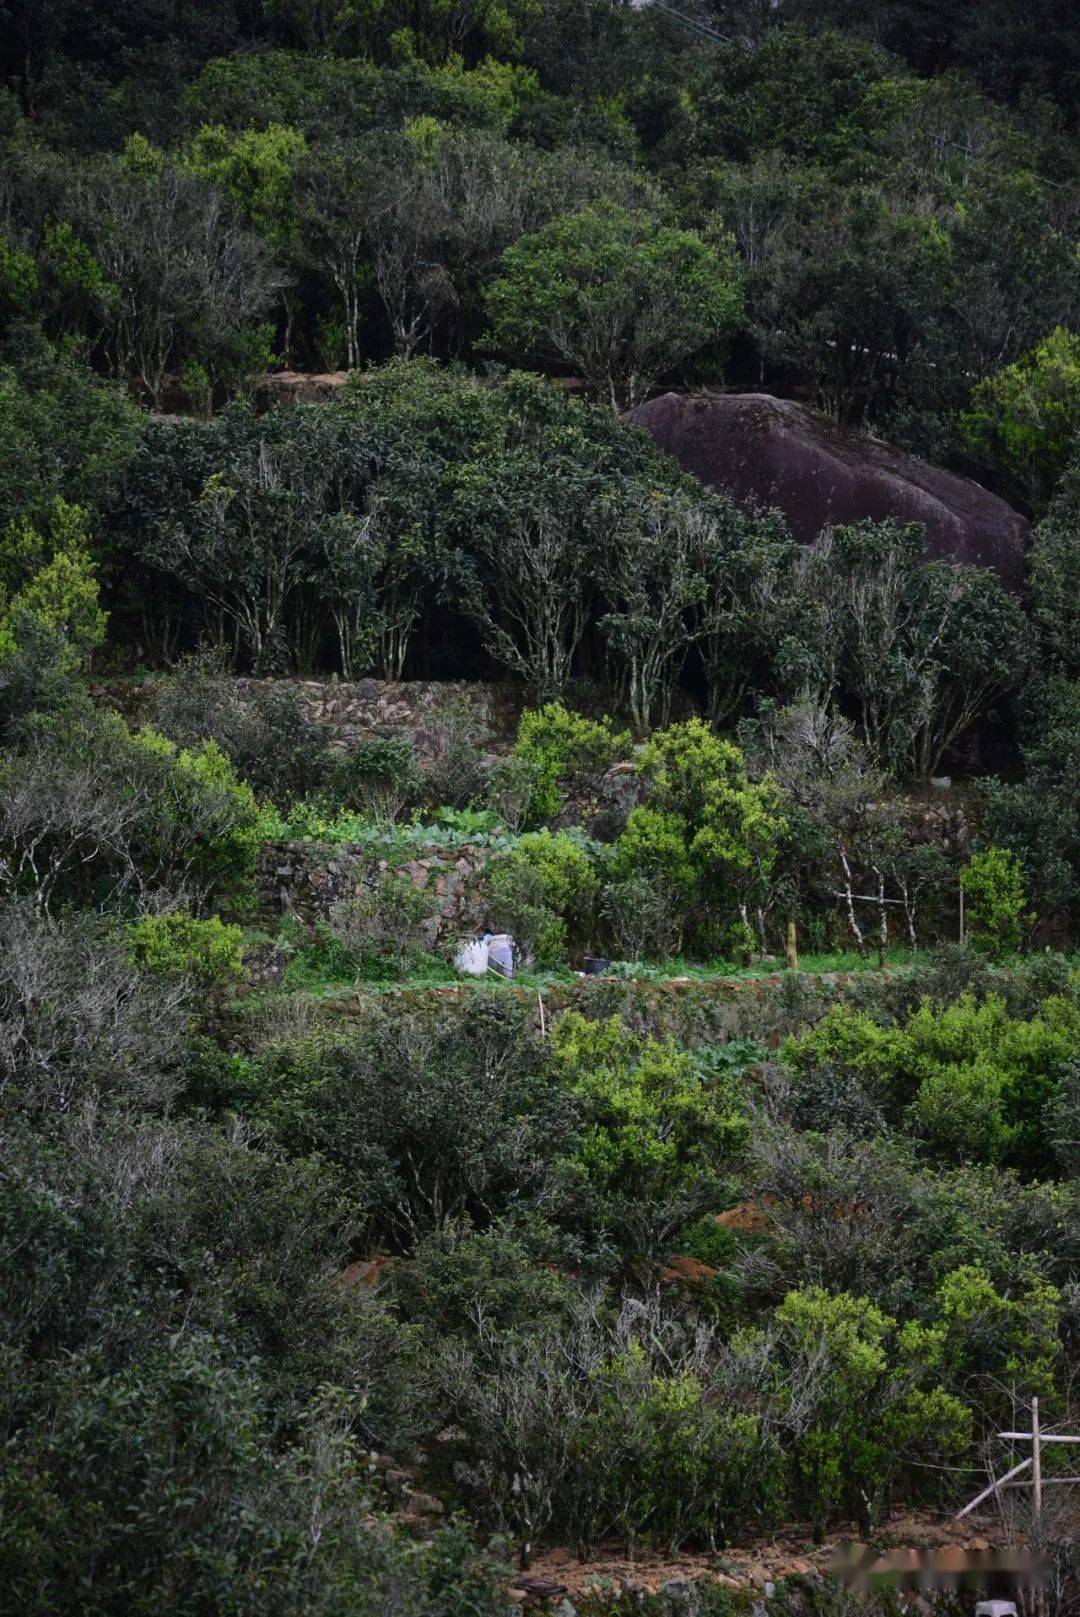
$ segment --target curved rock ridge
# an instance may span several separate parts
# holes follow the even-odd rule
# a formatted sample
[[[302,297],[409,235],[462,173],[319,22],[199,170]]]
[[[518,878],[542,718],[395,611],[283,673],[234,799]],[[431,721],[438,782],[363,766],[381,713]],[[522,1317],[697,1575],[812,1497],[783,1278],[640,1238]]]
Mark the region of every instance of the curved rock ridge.
[[[630,413],[629,419],[643,428],[688,471],[709,486],[739,499],[781,509],[798,539],[810,543],[825,526],[869,518],[924,523],[930,557],[994,568],[1010,588],[1019,587],[1030,528],[1026,520],[1002,499],[975,483],[836,423],[804,405],[765,394],[671,393],[649,400]]]

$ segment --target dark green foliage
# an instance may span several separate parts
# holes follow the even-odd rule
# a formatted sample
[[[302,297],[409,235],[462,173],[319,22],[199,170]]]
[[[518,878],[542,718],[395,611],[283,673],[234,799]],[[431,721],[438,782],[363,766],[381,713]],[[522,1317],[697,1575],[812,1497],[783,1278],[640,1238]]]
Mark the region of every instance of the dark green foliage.
[[[0,881],[10,894],[27,894],[44,910],[55,902],[153,891],[168,883],[198,903],[206,903],[211,893],[240,895],[253,874],[257,851],[255,798],[215,742],[183,750],[148,727],[132,735],[116,714],[80,711],[68,725],[55,718],[38,726],[22,754],[12,750],[0,756]]]
[[[358,976],[404,975],[417,958],[431,943],[431,927],[438,908],[437,897],[425,888],[415,886],[409,875],[384,872],[373,888],[363,888],[331,910],[327,924],[338,953],[354,968]]]
[[[241,691],[213,655],[195,655],[183,662],[154,686],[151,715],[155,728],[182,747],[194,747],[212,739],[258,795],[285,807],[295,798],[308,796],[325,776],[325,735],[306,715],[295,690],[281,682],[253,682]]]
[[[425,1015],[378,1018],[358,1038],[289,1046],[269,1051],[260,1068],[257,1109],[294,1150],[314,1150],[341,1166],[355,1182],[358,1205],[379,1229],[401,1240],[441,1229],[465,1213],[490,1218],[545,1182],[561,1128],[559,1096],[542,1085],[542,1051],[517,1008],[490,998],[470,1007],[460,1027],[434,1027]]]
[[[356,809],[376,823],[392,823],[419,799],[421,788],[421,778],[411,743],[406,737],[398,736],[361,741],[347,751],[336,752],[329,758],[326,768],[326,781],[330,794],[348,807]]]
[[[1063,1065],[1074,1057],[1080,1038],[1080,1012],[1074,983],[1066,982],[1064,994],[1052,994],[1027,1018],[1010,1018],[1003,999],[992,993],[979,1002],[971,992],[946,1005],[925,999],[901,1027],[884,1025],[868,1013],[856,1014],[835,1006],[816,1028],[785,1045],[785,1059],[796,1074],[796,1107],[810,1105],[810,1120],[815,1126],[845,1124],[844,1116],[828,1116],[839,1088],[841,1107],[863,1106],[863,1129],[880,1130],[886,1117],[904,1115],[913,1133],[924,1139],[932,1150],[960,1161],[1005,1160],[1037,1173],[1047,1162],[1046,1125]]]
[[[398,1397],[385,1373],[395,1356],[393,1326],[370,1291],[342,1291],[335,1276],[347,1259],[357,1220],[340,1180],[324,1162],[286,1158],[267,1140],[184,1116],[177,1102],[183,1001],[140,983],[122,956],[84,924],[50,934],[24,912],[8,910],[0,936],[0,1118],[5,1372],[0,1422],[4,1437],[4,1518],[0,1554],[8,1599],[103,1613],[155,1609],[163,1597],[181,1611],[224,1610],[367,1610],[386,1579],[418,1614],[442,1597],[493,1610],[494,1578],[456,1528],[437,1534],[428,1554],[412,1553],[379,1523],[358,1529],[356,1500],[371,1486],[356,1431],[375,1438]],[[368,1395],[375,1365],[390,1400]],[[311,1519],[321,1521],[319,1552],[312,1559]]]
[[[0,1],[0,1608],[99,1617],[503,1617],[508,1574],[475,1535],[505,1530],[524,1563],[546,1542],[676,1554],[790,1529],[885,1537],[891,1510],[955,1509],[1003,1427],[1038,1393],[1048,1424],[1073,1428],[1080,1316],[1080,990],[1069,944],[1080,926],[1077,502],[1077,25],[1062,2],[678,0],[673,8],[598,0],[269,0],[257,5]],[[984,481],[1039,516],[1025,590],[1008,596],[991,571],[927,561],[919,529],[866,519],[799,547],[781,519],[704,490],[610,406],[719,379],[805,399]],[[278,676],[516,680],[528,706],[512,756],[498,762],[502,692],[340,748],[310,720],[310,693]],[[288,915],[253,914],[260,835],[297,838],[343,876],[342,840],[371,855],[364,889],[321,918],[311,888]],[[469,984],[431,950],[439,891],[534,955],[543,978]],[[784,945],[828,949],[848,938],[891,968],[837,983],[779,968]],[[93,675],[170,670],[124,692],[141,730],[106,708]],[[895,944],[955,937],[962,881],[969,941],[897,970]],[[658,958],[579,983],[568,968],[585,949]],[[461,863],[418,886],[399,868],[431,844]],[[799,1594],[811,1617],[863,1608],[821,1584]],[[750,1599],[710,1587],[688,1605],[734,1617]],[[302,394],[264,372],[345,367]],[[402,1479],[446,1508],[388,1512]],[[1077,1604],[1075,1551],[1059,1563],[1061,1610]],[[734,984],[715,977],[721,949],[755,965]],[[995,771],[973,794],[923,782]],[[560,373],[503,372],[493,351]],[[456,888],[477,855],[489,860],[475,891]]]
[[[1049,671],[1053,674],[1075,679],[1080,673],[1080,505],[1080,463],[1074,460],[1061,480],[1055,500],[1035,532],[1030,560],[1030,590],[1034,617],[1042,651]]]
[[[1057,677],[1032,684],[1022,702],[1024,778],[1017,782],[989,781],[985,787],[990,828],[997,841],[1012,850],[1022,862],[1030,892],[1037,894],[1037,911],[1049,925],[1068,935],[1080,915],[1080,845],[1076,807],[1076,783],[1080,766],[1080,682]]]
[[[142,425],[139,414],[117,389],[105,385],[76,354],[54,347],[29,327],[9,335],[0,367],[0,527],[17,518],[32,519],[41,516],[57,496],[94,507],[117,491],[125,469],[138,444]]]

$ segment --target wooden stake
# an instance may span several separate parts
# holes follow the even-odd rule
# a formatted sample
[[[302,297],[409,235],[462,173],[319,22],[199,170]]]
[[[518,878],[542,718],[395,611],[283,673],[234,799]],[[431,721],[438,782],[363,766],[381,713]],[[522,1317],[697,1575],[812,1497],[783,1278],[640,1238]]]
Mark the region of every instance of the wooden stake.
[[[1007,1487],[1031,1486],[1033,1490],[1033,1515],[1036,1531],[1041,1524],[1043,1484],[1080,1483],[1080,1476],[1070,1476],[1043,1478],[1041,1464],[1041,1450],[1044,1444],[1080,1444],[1080,1435],[1051,1433],[1044,1436],[1041,1432],[1038,1397],[1031,1399],[1031,1431],[999,1431],[998,1437],[1006,1441],[1031,1442],[1032,1454],[986,1488],[957,1514],[957,1521],[965,1516],[994,1492]],[[1012,1481],[1030,1467],[1032,1475],[1021,1482]],[[1037,1614],[1042,1610],[1040,1597]]]
[[[1025,1458],[1003,1476],[993,1482],[957,1513],[955,1519],[959,1520],[966,1516],[987,1498],[1020,1473],[1032,1465],[1031,1458]]]

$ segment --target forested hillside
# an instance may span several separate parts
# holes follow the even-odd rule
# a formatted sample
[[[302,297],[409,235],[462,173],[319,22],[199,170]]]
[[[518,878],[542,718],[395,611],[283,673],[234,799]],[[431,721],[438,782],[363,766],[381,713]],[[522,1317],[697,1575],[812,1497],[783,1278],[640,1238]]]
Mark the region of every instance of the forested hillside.
[[[1080,20],[1066,0],[672,0],[0,0],[0,1613],[14,1617],[496,1617],[524,1601],[572,1617],[861,1617],[895,1608],[826,1576],[832,1544],[1034,1548],[1049,1568],[1038,1617],[1080,1610],[1074,1470],[1047,1446],[1042,1507],[1024,1486],[989,1500],[964,1539],[953,1513],[1019,1457],[1000,1429],[1080,1430]]]

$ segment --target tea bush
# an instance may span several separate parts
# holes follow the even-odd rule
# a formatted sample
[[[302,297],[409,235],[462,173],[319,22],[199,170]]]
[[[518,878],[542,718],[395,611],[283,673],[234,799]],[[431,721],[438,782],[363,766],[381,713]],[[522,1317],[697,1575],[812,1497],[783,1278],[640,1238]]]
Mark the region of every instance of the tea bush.
[[[360,975],[390,967],[396,975],[401,976],[418,954],[432,945],[427,928],[438,911],[438,899],[431,890],[415,886],[409,875],[384,872],[373,887],[360,887],[350,898],[336,904],[330,911],[327,924],[331,935]]]
[[[995,959],[1018,952],[1030,927],[1032,917],[1027,913],[1023,874],[1018,858],[1008,850],[992,846],[973,856],[961,872],[961,880],[966,902],[965,914],[967,931],[973,945]]]
[[[146,915],[128,928],[126,939],[127,951],[135,966],[154,975],[194,976],[205,988],[238,979],[243,973],[242,930],[236,925],[226,925],[217,917],[201,920],[183,911],[173,911],[159,915]]]
[[[569,834],[544,831],[523,834],[510,851],[491,860],[485,869],[484,884],[487,908],[493,930],[510,932],[522,956],[532,955],[538,966],[551,967],[564,960],[571,940],[587,944],[593,925],[593,911],[600,883],[587,848]]]
[[[556,821],[570,793],[592,794],[608,768],[630,749],[629,733],[616,731],[608,718],[596,721],[573,712],[556,701],[522,715],[513,751],[514,760],[532,773],[532,791],[527,813],[527,823],[534,828]]]

